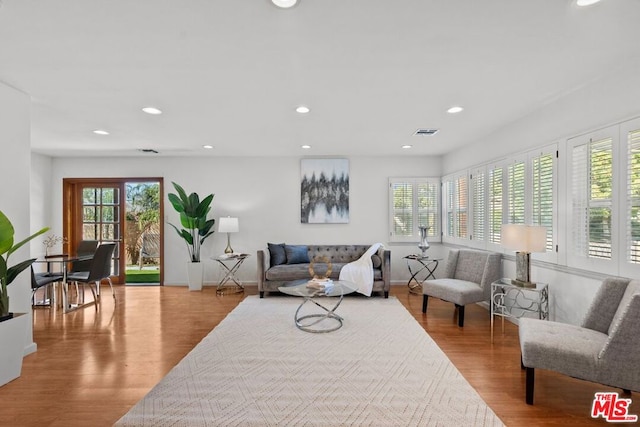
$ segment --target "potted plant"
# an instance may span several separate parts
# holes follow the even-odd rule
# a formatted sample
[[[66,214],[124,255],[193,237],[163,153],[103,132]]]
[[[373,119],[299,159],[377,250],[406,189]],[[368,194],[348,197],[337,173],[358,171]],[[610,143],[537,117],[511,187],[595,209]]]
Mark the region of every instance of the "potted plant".
[[[213,233],[214,219],[207,219],[207,216],[211,209],[211,205],[214,195],[210,194],[201,201],[199,197],[195,192],[188,195],[182,187],[176,183],[172,182],[177,194],[169,193],[168,198],[173,207],[180,214],[180,223],[183,228],[179,228],[171,223],[170,224],[176,231],[181,238],[185,241],[190,259],[188,264],[189,282],[189,290],[201,290],[202,286],[203,273],[203,269],[200,258],[200,251],[202,243]]]
[[[14,314],[9,311],[9,304],[8,287],[20,273],[31,266],[35,259],[29,259],[18,263],[10,267],[8,263],[10,255],[35,237],[46,232],[49,228],[44,228],[35,233],[18,243],[14,244],[14,237],[15,231],[11,222],[1,210],[0,213],[0,386],[20,376],[26,336],[29,325],[29,317],[24,314]]]

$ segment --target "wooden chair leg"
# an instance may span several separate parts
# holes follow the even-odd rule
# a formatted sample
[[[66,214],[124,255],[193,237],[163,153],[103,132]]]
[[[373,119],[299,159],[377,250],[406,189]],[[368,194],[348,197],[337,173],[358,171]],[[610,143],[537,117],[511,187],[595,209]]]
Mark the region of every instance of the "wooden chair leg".
[[[428,301],[428,295],[423,295],[422,313],[426,313],[427,309]]]
[[[458,308],[458,325],[459,327],[463,327],[464,323],[464,309],[465,307],[460,305],[456,305],[456,308]]]
[[[535,372],[534,368],[526,367],[526,403],[529,405],[533,405],[534,386]]]

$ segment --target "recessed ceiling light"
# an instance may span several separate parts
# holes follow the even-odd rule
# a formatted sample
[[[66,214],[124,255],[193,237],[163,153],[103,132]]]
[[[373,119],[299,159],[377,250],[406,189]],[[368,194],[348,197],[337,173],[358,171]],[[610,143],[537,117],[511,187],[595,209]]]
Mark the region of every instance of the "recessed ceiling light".
[[[212,149],[215,148],[211,145],[203,145],[203,148],[206,149]]]
[[[153,107],[145,107],[141,109],[143,110],[142,111],[148,114],[157,115],[162,114],[162,112],[160,109]]]
[[[458,113],[464,110],[464,108],[460,106],[451,106],[447,111],[448,113],[453,114]]]
[[[302,145],[301,148],[304,149],[310,149],[311,147],[311,145],[310,145],[304,144],[306,145]]]
[[[301,114],[305,114],[310,112],[310,108],[306,106],[298,106],[295,111]]]
[[[403,150],[404,149],[408,149],[412,148],[412,145],[404,144],[406,145],[402,145]]]
[[[580,7],[583,7],[592,5],[597,3],[601,1],[599,0],[576,0],[576,5]]]
[[[104,130],[98,129],[93,131],[94,134],[103,135],[109,135],[109,132]]]
[[[272,3],[278,7],[283,8],[289,8],[294,6],[297,4],[297,0],[272,0]]]

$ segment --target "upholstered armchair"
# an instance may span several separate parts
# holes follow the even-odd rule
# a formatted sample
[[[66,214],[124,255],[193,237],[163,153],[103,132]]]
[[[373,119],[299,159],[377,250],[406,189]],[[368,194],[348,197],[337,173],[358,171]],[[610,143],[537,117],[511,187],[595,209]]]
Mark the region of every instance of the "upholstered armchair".
[[[560,323],[522,317],[519,322],[519,332],[522,362],[522,367],[526,369],[526,404],[533,404],[535,368],[551,370],[576,378],[620,388],[628,394],[631,390],[640,391],[640,281],[621,278],[607,278],[600,287],[583,321],[581,326]]]
[[[427,313],[428,297],[435,297],[455,304],[458,311],[458,323],[459,327],[464,327],[464,313],[465,305],[490,300],[491,284],[501,278],[501,254],[492,252],[467,249],[453,249],[449,251],[443,279],[427,280],[423,283],[423,301],[422,312]]]

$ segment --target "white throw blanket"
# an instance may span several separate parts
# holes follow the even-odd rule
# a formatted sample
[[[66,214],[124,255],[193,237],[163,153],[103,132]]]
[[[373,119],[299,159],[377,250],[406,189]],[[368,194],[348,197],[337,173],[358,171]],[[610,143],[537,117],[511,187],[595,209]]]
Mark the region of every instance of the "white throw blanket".
[[[356,261],[347,264],[340,270],[339,280],[343,280],[351,282],[357,285],[356,292],[360,293],[367,296],[371,295],[373,284],[373,264],[371,259],[371,255],[375,254],[382,245],[381,243],[375,243]]]

